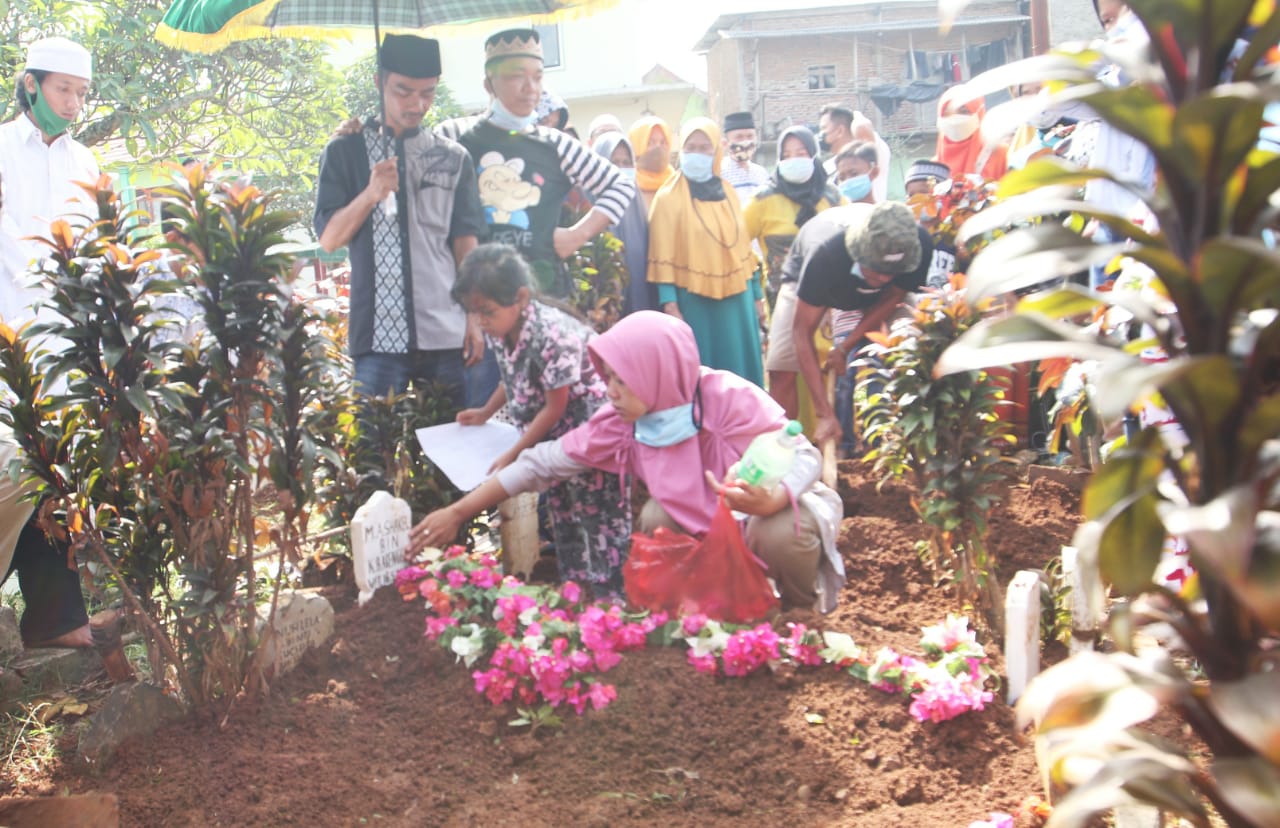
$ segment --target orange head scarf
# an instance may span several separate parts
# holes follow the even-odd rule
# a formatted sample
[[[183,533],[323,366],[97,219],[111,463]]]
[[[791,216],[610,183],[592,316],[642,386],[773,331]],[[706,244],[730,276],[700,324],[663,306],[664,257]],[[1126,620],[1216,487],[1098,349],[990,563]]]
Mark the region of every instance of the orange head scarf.
[[[754,270],[755,262],[739,199],[734,191],[716,178],[711,179],[712,190],[719,189],[720,198],[713,200],[695,199],[689,180],[677,172],[655,195],[649,216],[650,230],[648,281],[656,283],[670,283],[704,297],[719,299],[738,294],[747,289]],[[678,147],[682,147],[694,132],[703,132],[714,146],[713,176],[719,175],[723,158],[720,129],[710,118],[692,118],[682,126]]]
[[[947,164],[953,177],[974,173],[981,175],[987,182],[999,179],[1006,170],[1006,149],[1002,144],[985,151],[980,123],[985,115],[985,100],[981,97],[971,100],[963,100],[961,96],[964,92],[963,86],[954,86],[941,96],[938,106],[938,117],[942,118],[951,109],[958,110],[962,106],[979,119],[979,129],[963,141],[953,141],[939,132],[937,140],[935,160]]]
[[[636,121],[630,128],[628,135],[633,151],[637,158],[647,151],[652,133],[656,130],[662,131],[669,149],[673,149],[673,135],[668,125],[658,116],[646,116]],[[638,188],[643,192],[654,193],[673,175],[674,171],[670,164],[670,152],[664,160],[665,168],[657,173],[640,168],[638,162],[636,168],[636,179]]]

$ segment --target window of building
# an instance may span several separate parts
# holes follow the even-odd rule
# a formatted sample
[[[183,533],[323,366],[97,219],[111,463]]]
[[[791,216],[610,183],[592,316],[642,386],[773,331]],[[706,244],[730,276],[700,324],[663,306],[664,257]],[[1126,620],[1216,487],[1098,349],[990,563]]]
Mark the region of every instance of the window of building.
[[[544,68],[550,69],[562,66],[560,28],[559,24],[551,24],[547,25],[537,25],[533,26],[540,36],[544,59],[543,58]]]
[[[808,67],[808,87],[811,90],[826,89],[834,89],[836,85],[835,65],[820,65]]]

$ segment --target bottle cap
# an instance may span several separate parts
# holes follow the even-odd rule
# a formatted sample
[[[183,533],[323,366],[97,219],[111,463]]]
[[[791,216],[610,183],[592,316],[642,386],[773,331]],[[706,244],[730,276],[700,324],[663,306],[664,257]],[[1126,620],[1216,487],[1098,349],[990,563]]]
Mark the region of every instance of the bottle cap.
[[[801,433],[803,429],[802,424],[796,420],[789,420],[785,428],[785,431],[788,435],[795,436]]]

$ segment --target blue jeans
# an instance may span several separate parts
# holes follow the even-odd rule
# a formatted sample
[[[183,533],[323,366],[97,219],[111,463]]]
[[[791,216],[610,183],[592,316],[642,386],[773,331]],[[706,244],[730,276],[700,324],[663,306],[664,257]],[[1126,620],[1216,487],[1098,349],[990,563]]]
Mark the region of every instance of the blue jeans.
[[[841,426],[842,436],[839,446],[841,456],[851,457],[857,449],[857,442],[853,423],[854,395],[856,380],[856,372],[854,368],[847,368],[845,372],[838,377],[835,386],[835,413]]]
[[[461,348],[440,350],[419,350],[403,354],[369,353],[354,357],[354,384],[358,393],[368,396],[383,396],[390,392],[403,395],[411,382],[418,386],[433,382],[444,386],[451,405],[459,409],[464,401],[463,361]]]
[[[465,368],[463,373],[464,391],[464,408],[481,408],[494,392],[500,380],[500,374],[493,349],[486,345],[484,356],[475,365]]]

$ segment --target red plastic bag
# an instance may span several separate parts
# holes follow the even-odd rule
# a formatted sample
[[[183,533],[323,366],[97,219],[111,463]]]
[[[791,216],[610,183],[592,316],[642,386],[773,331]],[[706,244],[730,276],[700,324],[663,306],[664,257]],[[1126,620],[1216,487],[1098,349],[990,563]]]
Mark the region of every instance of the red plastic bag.
[[[741,528],[722,498],[707,534],[701,540],[660,526],[652,536],[634,532],[628,559],[623,570],[625,590],[630,603],[639,608],[668,612],[678,616],[701,613],[716,620],[740,623],[763,618],[779,605],[778,598],[766,576],[765,567],[747,548]]]

